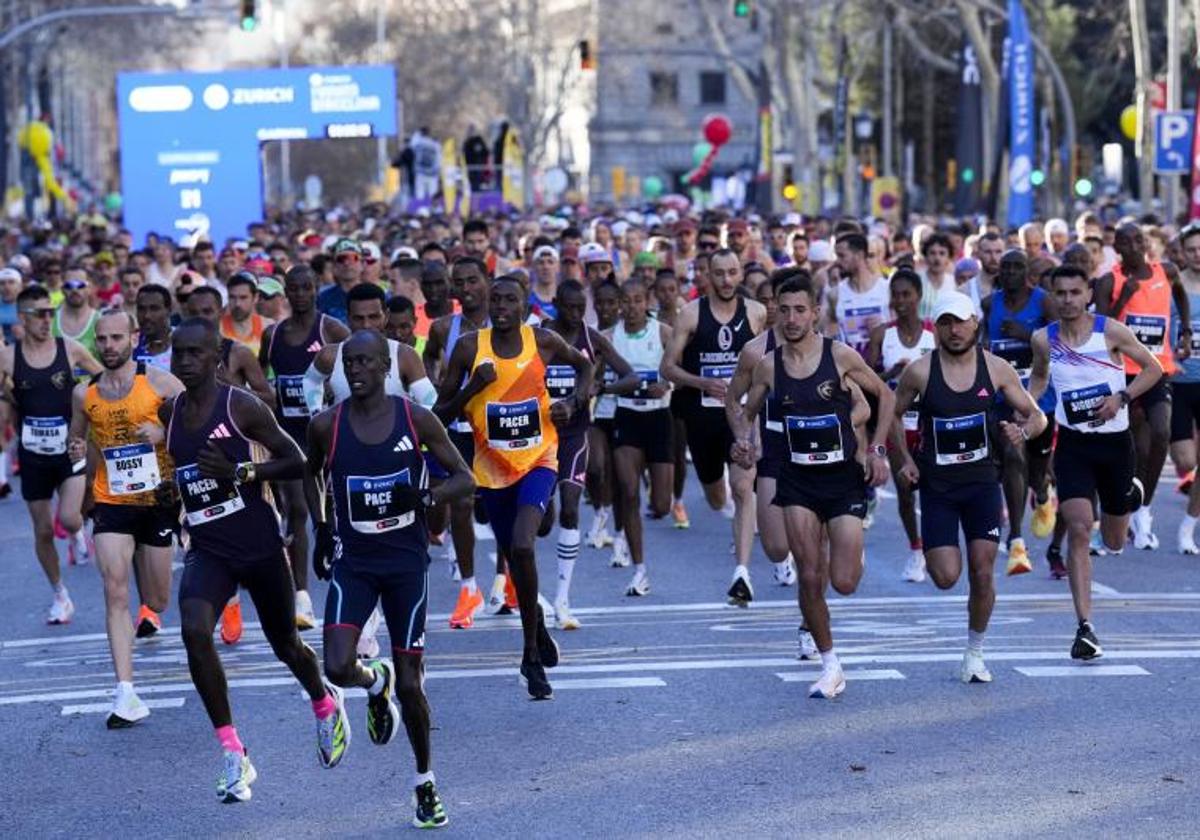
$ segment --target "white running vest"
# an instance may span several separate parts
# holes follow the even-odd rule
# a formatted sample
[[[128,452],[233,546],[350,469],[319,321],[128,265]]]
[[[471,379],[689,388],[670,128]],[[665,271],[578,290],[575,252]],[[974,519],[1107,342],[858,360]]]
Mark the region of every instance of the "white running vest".
[[[669,394],[659,398],[652,398],[639,395],[647,385],[660,381],[659,369],[663,354],[659,321],[648,319],[642,333],[630,334],[625,331],[623,320],[617,323],[613,330],[613,345],[617,353],[626,360],[638,375],[643,385],[631,395],[617,397],[617,407],[646,412],[668,408],[670,403]]]
[[[402,378],[397,357],[399,342],[387,338],[390,366],[384,385],[385,393],[390,396],[409,397]],[[333,400],[335,404],[344,400],[350,396],[350,388],[345,373],[342,357],[342,351],[343,343],[337,343],[333,368],[328,381],[333,394]]]
[[[835,316],[840,329],[843,341],[851,346],[861,355],[866,351],[872,328],[889,319],[890,305],[890,289],[887,280],[877,276],[872,287],[864,292],[856,291],[847,279],[838,284]]]
[[[1115,417],[1107,421],[1097,419],[1094,414],[1106,396],[1117,393],[1127,386],[1123,363],[1113,361],[1104,334],[1105,316],[1094,316],[1093,332],[1081,347],[1072,348],[1066,344],[1059,332],[1059,321],[1046,327],[1049,344],[1051,380],[1058,396],[1054,414],[1059,425],[1083,433],[1105,433],[1125,431],[1129,426],[1127,407],[1122,407]]]

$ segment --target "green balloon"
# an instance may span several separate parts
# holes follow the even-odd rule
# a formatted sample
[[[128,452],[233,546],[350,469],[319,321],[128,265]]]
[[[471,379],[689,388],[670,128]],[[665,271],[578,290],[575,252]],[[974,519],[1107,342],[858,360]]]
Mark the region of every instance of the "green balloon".
[[[707,142],[699,142],[693,146],[693,162],[695,166],[699,166],[710,153],[712,149],[711,145]]]
[[[113,192],[108,194],[104,199],[105,210],[109,213],[114,213],[119,212],[123,205],[123,199],[120,193]]]
[[[659,176],[650,175],[643,179],[642,186],[644,196],[651,199],[655,199],[662,195],[664,188],[663,180]]]

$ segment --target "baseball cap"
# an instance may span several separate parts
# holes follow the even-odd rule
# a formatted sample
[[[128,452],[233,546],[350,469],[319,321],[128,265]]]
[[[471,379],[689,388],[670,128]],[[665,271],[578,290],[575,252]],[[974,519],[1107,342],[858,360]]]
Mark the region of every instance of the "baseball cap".
[[[729,232],[748,232],[749,225],[746,219],[736,218],[728,221],[726,225],[726,230]]]
[[[283,294],[284,289],[282,284],[276,279],[272,277],[258,277],[258,290],[261,297],[270,298]]]
[[[835,255],[832,247],[828,241],[822,239],[810,243],[808,255],[810,262],[830,262],[834,260]]]
[[[269,275],[274,273],[274,264],[270,259],[260,255],[259,257],[247,260],[245,264],[246,269],[257,275]]]
[[[24,274],[28,274],[32,272],[32,263],[28,256],[24,254],[15,254],[9,261],[9,266],[16,269]],[[113,259],[110,253],[108,258]]]
[[[540,259],[544,256],[550,256],[557,260],[559,257],[558,253],[552,245],[541,245],[535,249],[532,256],[534,260]]]
[[[416,250],[410,246],[399,246],[392,251],[390,258],[390,264],[394,265],[398,261],[403,258],[418,259],[418,254]]]
[[[570,246],[563,249],[562,253],[560,258],[562,262],[573,262],[577,263],[579,260],[579,249],[573,246]]]
[[[677,235],[684,231],[695,231],[699,228],[696,220],[689,217],[685,217],[678,220],[674,226],[674,233]]]
[[[800,214],[794,212],[790,212],[783,216],[782,223],[785,227],[796,227],[802,225],[802,220]]]
[[[648,251],[642,251],[635,255],[633,263],[635,268],[646,267],[652,267],[657,269],[660,265],[659,257],[656,253]]]
[[[603,246],[597,243],[591,242],[583,245],[579,250],[579,258],[581,263],[585,265],[593,263],[605,262],[612,263],[612,257]]]
[[[379,262],[382,258],[382,252],[378,245],[373,241],[363,242],[362,248],[364,259],[374,262]]]
[[[963,293],[952,290],[947,290],[939,295],[935,302],[933,317],[935,323],[944,316],[949,315],[960,321],[966,321],[977,315],[972,299]]]
[[[236,240],[231,243],[231,247],[236,251],[243,253],[249,251],[249,243],[245,240]]]
[[[105,263],[112,265],[116,263],[114,255],[109,251],[102,251],[95,256],[95,264],[98,265]]]
[[[332,252],[335,257],[345,253],[351,253],[362,256],[362,249],[356,241],[348,238],[340,238],[334,244],[332,248]]]
[[[11,281],[20,283],[22,280],[22,276],[20,272],[13,268],[0,269],[0,282],[4,282]]]

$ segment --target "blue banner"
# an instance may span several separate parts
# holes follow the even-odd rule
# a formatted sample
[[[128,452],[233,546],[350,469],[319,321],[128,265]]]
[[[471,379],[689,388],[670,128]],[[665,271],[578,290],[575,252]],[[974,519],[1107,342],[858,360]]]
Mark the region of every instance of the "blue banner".
[[[1027,20],[1020,0],[1008,0],[1008,37],[1010,52],[1008,83],[1009,125],[1009,191],[1007,223],[1010,227],[1021,225],[1031,220],[1034,214],[1034,200],[1031,176],[1035,151],[1034,58]]]
[[[120,73],[117,79],[119,132],[124,220],[139,247],[150,230],[178,241],[203,235],[211,239],[219,250],[227,237],[245,237],[247,224],[263,218],[261,143],[277,140],[357,138],[395,135],[397,128],[395,69],[387,65],[253,70],[207,73]]]

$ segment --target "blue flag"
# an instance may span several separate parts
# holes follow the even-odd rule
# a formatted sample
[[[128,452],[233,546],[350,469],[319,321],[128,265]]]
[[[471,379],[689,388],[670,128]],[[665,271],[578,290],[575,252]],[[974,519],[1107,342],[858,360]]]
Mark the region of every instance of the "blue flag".
[[[1035,151],[1034,57],[1026,17],[1020,0],[1008,0],[1008,39],[1010,48],[1008,82],[1009,124],[1009,194],[1007,222],[1010,227],[1022,225],[1032,219],[1034,212],[1034,201],[1031,178]]]

